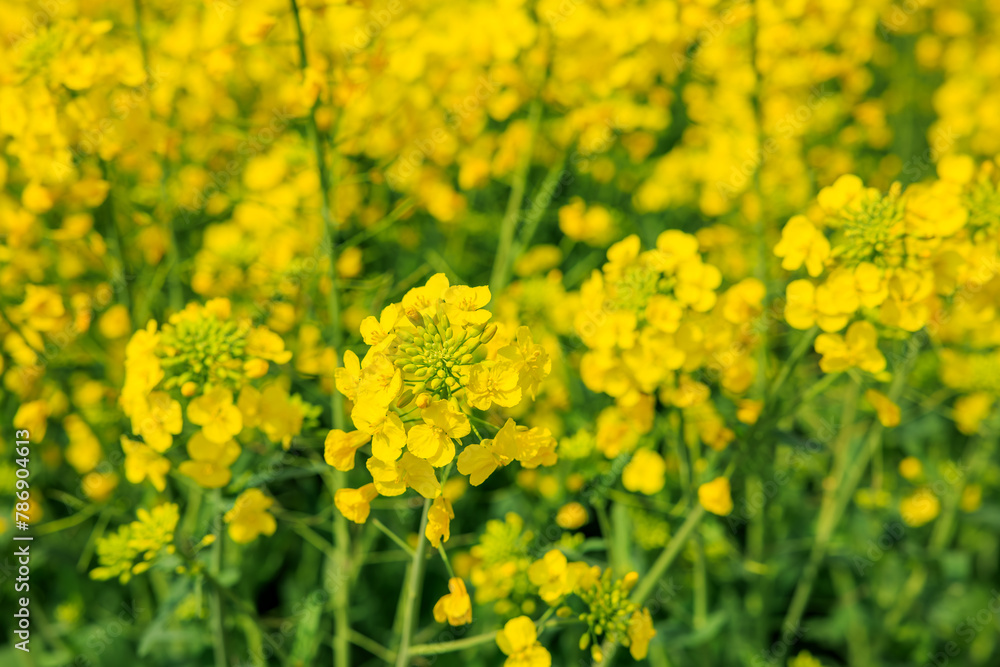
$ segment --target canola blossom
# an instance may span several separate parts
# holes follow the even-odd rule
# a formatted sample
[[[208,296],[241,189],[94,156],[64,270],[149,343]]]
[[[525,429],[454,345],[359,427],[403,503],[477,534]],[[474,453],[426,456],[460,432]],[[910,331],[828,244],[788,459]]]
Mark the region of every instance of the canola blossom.
[[[26,611],[0,654],[40,665],[514,667],[657,665],[996,665],[1000,640],[983,610],[995,610],[1000,417],[1000,4],[978,0],[531,0],[0,1],[0,484],[5,504],[0,533],[32,557],[0,594]]]

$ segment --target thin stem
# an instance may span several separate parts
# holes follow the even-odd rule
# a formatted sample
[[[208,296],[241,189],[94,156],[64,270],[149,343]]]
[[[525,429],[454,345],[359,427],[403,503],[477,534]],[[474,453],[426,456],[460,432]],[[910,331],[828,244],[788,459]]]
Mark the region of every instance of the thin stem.
[[[210,607],[213,626],[214,652],[216,667],[228,667],[224,627],[224,611],[218,586],[212,586],[210,594]],[[215,540],[212,545],[210,571],[213,579],[217,580],[221,567],[223,538],[222,533],[223,523],[220,516],[215,525]],[[213,495],[213,512],[219,512],[221,504],[221,491],[217,489]]]
[[[494,642],[496,638],[497,633],[493,631],[453,641],[413,645],[408,652],[412,656],[438,655],[457,651]],[[556,619],[547,621],[538,627],[539,633],[547,629],[565,626],[581,622],[576,619]]]
[[[339,364],[342,342],[337,274],[337,250],[334,223],[332,216],[331,194],[332,184],[326,161],[325,148],[320,136],[316,118],[316,111],[320,101],[318,96],[309,112],[309,133],[313,144],[321,192],[321,214],[323,225],[323,245],[328,251],[330,288],[327,297],[330,325],[330,340],[336,353],[335,358]],[[333,531],[336,551],[333,558],[328,559],[326,580],[333,588],[331,599],[335,620],[334,653],[334,663],[336,667],[348,667],[350,662],[349,649],[350,624],[348,615],[349,597],[348,558],[350,537],[346,519],[340,512],[334,512]],[[301,72],[305,73],[308,67],[308,58],[305,35],[302,24],[297,0],[290,0],[296,30]],[[331,409],[334,428],[343,429],[345,421],[342,396],[334,388],[331,393]],[[336,470],[328,479],[331,495],[347,485],[346,474]]]
[[[644,603],[651,593],[657,582],[665,573],[686,543],[688,538],[698,524],[706,514],[706,510],[699,504],[693,510],[661,553],[648,572],[640,581],[632,592],[631,599],[638,604]]]
[[[418,534],[418,546],[414,552],[409,574],[406,594],[402,602],[403,609],[400,646],[397,654],[396,667],[406,667],[409,663],[409,659],[411,655],[410,644],[412,638],[414,623],[422,587],[423,579],[422,573],[425,563],[425,552],[427,541],[424,537],[431,501],[425,498]]]
[[[351,629],[349,636],[350,642],[364,649],[384,662],[388,664],[395,660],[396,654],[392,651],[372,639]]]
[[[637,604],[643,604],[650,596],[657,583],[665,573],[686,543],[689,537],[706,513],[704,507],[699,504],[694,508],[680,528],[671,539],[647,573],[639,582],[632,593],[631,600]],[[599,667],[606,667],[612,664],[618,645],[606,641],[603,647],[604,655]]]
[[[440,554],[443,561],[449,574],[449,578],[457,578],[451,565],[445,549],[443,543],[439,543],[437,549]]]
[[[378,519],[374,519],[372,523],[379,530],[393,541],[398,546],[411,557],[414,555],[414,549],[401,538],[393,532]]]
[[[541,116],[541,102],[536,99],[532,104],[529,114],[529,137],[516,172],[513,178],[512,187],[504,217],[501,223],[500,238],[494,262],[489,286],[494,301],[506,285],[509,277],[511,259],[515,228],[519,217],[526,187],[527,177],[530,166],[534,142]]]
[[[837,478],[832,498],[821,509],[816,536],[806,568],[799,580],[787,611],[783,627],[788,630],[797,628],[808,602],[814,583],[835,529],[874,452],[877,448],[884,428],[876,419],[870,427],[868,434],[858,451],[852,454],[850,466],[845,466]],[[921,347],[919,341],[910,345],[905,359],[890,388],[888,395],[891,400],[896,401],[903,390]]]

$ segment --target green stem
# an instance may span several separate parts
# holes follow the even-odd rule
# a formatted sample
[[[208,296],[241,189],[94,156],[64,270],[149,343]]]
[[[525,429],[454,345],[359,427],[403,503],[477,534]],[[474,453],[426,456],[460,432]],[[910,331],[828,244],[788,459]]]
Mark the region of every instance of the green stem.
[[[342,344],[338,284],[336,272],[337,248],[331,202],[332,179],[327,167],[325,151],[316,120],[316,112],[319,102],[318,96],[309,113],[309,134],[313,144],[321,192],[321,214],[323,225],[323,245],[327,250],[329,258],[329,274],[330,286],[327,298],[330,323],[330,339],[339,364]],[[333,529],[336,553],[334,558],[328,559],[326,574],[327,584],[333,588],[331,599],[335,620],[334,653],[334,663],[336,667],[348,667],[350,660],[349,636],[350,632],[349,609],[349,580],[346,575],[349,563],[349,546],[350,536],[346,518],[339,512],[334,512]],[[290,0],[296,30],[301,72],[305,72],[308,67],[308,53],[297,0]],[[334,428],[343,429],[345,421],[342,396],[335,388],[331,393],[331,409]],[[347,485],[346,473],[337,470],[329,478],[331,496]]]
[[[837,477],[834,492],[825,498],[818,522],[816,536],[808,563],[796,587],[783,624],[784,629],[797,628],[807,605],[820,566],[825,557],[832,535],[870,460],[880,441],[884,428],[876,419],[872,424],[860,450],[854,453],[849,465],[844,467]],[[897,400],[915,363],[921,344],[910,344],[902,367],[895,377],[888,394],[890,400]]]
[[[457,578],[452,567],[443,543],[439,543],[437,549],[440,554],[443,561],[449,574],[449,578]]]
[[[779,371],[774,381],[769,388],[765,400],[765,406],[771,404],[794,368],[809,349],[818,333],[818,327],[814,326],[805,332]],[[764,410],[768,410],[767,406]]]
[[[210,605],[213,627],[214,653],[216,667],[228,667],[224,627],[224,611],[218,586],[211,586]],[[215,527],[215,540],[212,546],[210,572],[216,582],[221,568],[223,539],[222,534],[223,523],[220,516]],[[221,492],[217,489],[213,494],[213,512],[217,513],[221,506]]]
[[[418,534],[418,546],[414,552],[411,564],[406,594],[402,602],[404,606],[403,611],[400,644],[397,654],[396,667],[406,667],[412,654],[410,648],[415,618],[419,601],[423,580],[422,574],[425,563],[425,552],[427,541],[424,536],[431,501],[425,498]]]
[[[706,513],[704,507],[699,504],[694,508],[680,528],[671,539],[647,573],[639,582],[630,596],[632,601],[641,606],[648,599],[657,583],[666,572]],[[604,656],[598,667],[606,667],[612,664],[617,650],[617,645],[606,641],[603,647]]]
[[[679,553],[694,529],[706,514],[706,510],[700,504],[694,508],[685,521],[671,539],[652,566],[649,571],[640,581],[632,592],[631,599],[638,604],[642,604],[647,600],[656,584],[665,573]]]
[[[453,641],[414,645],[409,650],[410,656],[438,655],[462,650],[494,642],[498,633],[493,631]],[[547,629],[563,626],[581,622],[576,619],[558,619],[548,621],[538,627],[539,633]]]
[[[395,660],[396,654],[389,649],[383,646],[374,640],[351,629],[349,636],[350,642],[364,649],[387,664]]]
[[[401,538],[393,532],[378,519],[374,519],[372,523],[379,530],[393,541],[398,546],[411,557],[414,555],[414,549]]]
[[[504,217],[501,223],[500,238],[492,270],[489,287],[494,302],[508,282],[515,228],[520,215],[535,138],[541,116],[541,102],[536,99],[532,104],[529,114],[529,138],[513,178],[512,187]]]

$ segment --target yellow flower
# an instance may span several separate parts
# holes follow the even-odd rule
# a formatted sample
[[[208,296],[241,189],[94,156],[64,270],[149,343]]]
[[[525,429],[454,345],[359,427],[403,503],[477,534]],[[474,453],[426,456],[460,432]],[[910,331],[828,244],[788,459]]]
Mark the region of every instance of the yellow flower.
[[[79,474],[84,474],[93,470],[101,460],[102,450],[100,443],[87,424],[79,415],[71,414],[64,418],[63,423],[69,442],[65,455],[67,460]]]
[[[204,434],[208,439],[218,443],[224,443],[237,435],[242,429],[243,425],[241,412],[233,403],[232,393],[227,389],[218,387],[190,402],[187,409],[187,415],[190,422],[203,427]]]
[[[441,467],[448,464],[454,459],[455,449],[453,439],[460,439],[471,432],[469,419],[448,401],[439,400],[422,409],[421,414],[424,423],[413,426],[407,434],[407,447],[411,453],[430,462],[434,467]]]
[[[687,305],[697,312],[707,312],[716,304],[717,296],[714,290],[721,284],[722,277],[720,271],[713,265],[704,263],[698,258],[683,262],[679,265],[677,271],[677,284],[674,289],[674,293],[680,302]]]
[[[26,295],[24,301],[19,308],[21,315],[30,327],[39,331],[51,331],[56,329],[66,312],[62,298],[58,292],[50,287],[27,284],[26,289]]]
[[[922,465],[918,458],[910,456],[901,460],[898,467],[901,475],[908,480],[915,480],[921,476],[922,472]]]
[[[569,530],[574,530],[579,528],[586,524],[588,520],[588,513],[585,507],[581,503],[573,501],[564,505],[558,510],[555,521],[562,528]]]
[[[143,437],[144,441],[158,452],[162,453],[167,451],[172,445],[173,437],[181,432],[183,425],[182,411],[179,403],[171,398],[166,392],[151,392],[147,397],[145,410],[140,408],[132,416],[133,431]]]
[[[361,369],[360,361],[357,355],[353,352],[349,350],[344,353],[344,366],[336,368],[335,373],[335,382],[337,390],[353,402],[356,401],[357,393],[357,387],[360,379]]]
[[[399,369],[395,367],[391,359],[384,354],[376,354],[366,357],[362,366],[356,389],[356,403],[368,403],[382,407],[388,407],[398,396],[402,388],[402,375]]]
[[[229,468],[237,459],[241,452],[240,446],[233,440],[229,440],[224,443],[213,442],[207,438],[202,430],[197,433],[189,439],[186,448],[191,460],[182,462],[178,468],[179,472],[192,478],[201,486],[205,488],[220,488],[228,484],[232,477]]]
[[[933,520],[939,515],[941,505],[939,499],[930,489],[921,488],[900,501],[900,514],[905,523],[914,527],[919,527]]]
[[[543,558],[532,563],[528,569],[528,575],[531,583],[539,589],[539,596],[549,604],[553,606],[576,589],[582,574],[590,569],[583,563],[568,563],[566,556],[556,548],[547,552]]]
[[[664,489],[665,481],[666,463],[659,454],[649,449],[641,449],[636,451],[632,458],[622,471],[622,483],[627,490],[634,492],[640,492],[647,495],[653,495]]]
[[[885,395],[873,389],[868,389],[865,395],[866,400],[875,408],[878,420],[884,427],[889,428],[897,426],[900,422],[901,417],[899,407]]]
[[[817,315],[817,324],[825,331],[829,332],[841,330],[857,310],[860,304],[853,272],[841,268],[832,272],[827,278],[825,282],[817,286],[815,294],[815,304]]]
[[[720,516],[725,516],[731,514],[733,507],[733,502],[731,496],[729,480],[720,476],[710,482],[700,485],[698,491],[699,502],[706,510]]]
[[[644,315],[650,325],[665,333],[673,333],[677,331],[680,325],[683,314],[683,307],[673,298],[659,293],[650,297],[646,305]]]
[[[253,541],[263,534],[269,536],[276,532],[276,520],[268,511],[275,501],[267,496],[259,489],[251,488],[238,495],[233,508],[224,515],[224,519],[228,526],[228,534],[233,541],[240,544],[245,544]]]
[[[737,402],[737,419],[742,423],[751,425],[756,423],[764,406],[764,402],[759,400],[749,399],[742,399]]]
[[[880,318],[882,323],[891,326],[895,326],[910,332],[916,332],[926,324],[930,311],[927,301],[932,296],[934,285],[932,274],[906,270],[897,270],[888,282],[888,295],[880,308]]]
[[[549,374],[551,370],[551,361],[547,352],[541,344],[534,343],[529,328],[522,326],[517,329],[514,343],[500,349],[497,354],[514,362],[522,391],[534,399],[541,383]]]
[[[888,295],[888,284],[883,271],[874,264],[869,262],[863,262],[854,268],[854,275],[858,296],[862,306],[872,308],[880,306]]]
[[[163,491],[166,485],[165,478],[171,467],[170,461],[144,443],[133,441],[121,435],[121,445],[126,456],[124,464],[126,479],[133,484],[139,484],[148,478],[155,488],[159,491]]]
[[[370,512],[370,502],[379,494],[374,484],[370,483],[357,489],[343,488],[336,491],[334,499],[335,505],[344,517],[356,523],[361,524],[365,522]]]
[[[481,484],[499,467],[505,466],[516,458],[516,440],[515,436],[516,426],[512,420],[508,419],[495,438],[483,440],[479,445],[467,445],[458,457],[457,466],[460,473],[469,476],[471,485],[476,486]]]
[[[964,434],[971,435],[978,432],[983,421],[989,416],[995,399],[991,394],[984,392],[977,392],[959,398],[955,401],[953,415],[958,430]]]
[[[395,413],[377,403],[367,402],[360,402],[355,405],[351,415],[353,422],[358,429],[372,437],[372,456],[386,462],[391,462],[398,459],[406,442],[406,432],[401,418]]]
[[[121,338],[129,334],[131,330],[131,323],[128,309],[124,305],[118,304],[111,307],[101,315],[98,321],[98,329],[103,337],[110,339],[116,339]]]
[[[872,373],[879,373],[885,369],[886,361],[878,347],[878,337],[874,326],[864,320],[851,324],[844,337],[839,334],[822,334],[816,338],[815,350],[823,356],[820,362],[820,368],[827,373],[840,372],[853,367]]]
[[[483,309],[491,299],[490,289],[486,286],[472,287],[461,285],[450,287],[445,290],[442,296],[448,321],[452,326],[462,328],[472,325],[485,324],[490,318],[492,313]]]
[[[613,232],[613,220],[607,209],[599,205],[594,205],[588,208],[582,199],[578,197],[573,197],[568,204],[560,208],[558,212],[559,229],[569,238],[596,246],[602,245],[610,239]]]
[[[404,296],[401,304],[406,314],[411,320],[419,322],[421,314],[432,316],[443,294],[450,284],[448,279],[442,272],[432,276],[424,286],[414,288],[408,291]]]
[[[785,318],[789,325],[797,329],[804,330],[808,329],[816,323],[815,292],[815,287],[809,280],[797,280],[789,283],[786,288],[786,300],[784,312]]]
[[[271,442],[281,443],[285,450],[290,448],[292,437],[300,433],[305,416],[301,404],[292,398],[284,385],[279,382],[273,382],[264,388],[260,395],[256,418],[256,427],[264,433]]]
[[[450,537],[450,520],[455,517],[451,502],[447,497],[442,496],[435,499],[428,511],[428,518],[427,525],[425,529],[425,535],[432,545],[436,548],[440,546],[442,542],[447,542]]]
[[[84,476],[81,483],[81,487],[88,498],[93,501],[99,503],[107,499],[118,485],[119,479],[117,475],[112,473],[104,473],[93,471]]]
[[[391,304],[383,309],[378,320],[373,316],[365,317],[360,326],[360,332],[365,343],[380,351],[390,342],[392,331],[400,317],[401,310],[398,304]]]
[[[651,616],[649,610],[644,608],[634,612],[629,621],[627,632],[629,639],[629,647],[631,656],[636,660],[641,660],[647,657],[649,642],[657,634],[653,626]]]
[[[412,488],[425,498],[436,498],[441,492],[441,486],[435,474],[432,466],[426,461],[414,456],[408,452],[403,452],[399,460],[393,461],[385,461],[373,456],[367,460],[366,465],[372,476],[374,484],[379,493],[384,496],[397,496],[405,492],[406,488]]]
[[[534,623],[528,616],[519,616],[508,621],[502,630],[497,633],[496,641],[498,646],[507,657],[503,667],[551,667],[551,655],[537,640],[537,631]]]
[[[16,429],[25,429],[29,431],[32,440],[38,442],[44,440],[49,412],[49,405],[46,400],[42,399],[21,404],[14,416],[12,424]]]
[[[472,622],[472,610],[471,601],[464,582],[461,578],[449,578],[449,593],[441,597],[434,606],[433,613],[435,620],[439,623],[447,622],[450,626],[458,626],[465,625]]]
[[[466,386],[468,401],[470,405],[481,410],[488,410],[494,403],[504,407],[514,407],[520,402],[522,395],[517,364],[509,360],[500,360],[493,362],[483,362],[473,365],[470,370],[468,382]]]
[[[287,363],[292,358],[292,353],[284,349],[284,342],[279,335],[271,331],[265,326],[257,326],[247,334],[245,353],[250,356],[272,361],[279,364]]]
[[[810,276],[817,277],[823,272],[825,263],[830,255],[830,244],[822,232],[815,227],[809,219],[802,215],[798,215],[791,218],[782,231],[781,241],[774,247],[774,255],[783,258],[782,268],[791,271],[798,270],[804,263]]]
[[[347,433],[339,429],[334,429],[328,433],[325,440],[324,459],[328,464],[341,471],[349,471],[354,469],[356,451],[370,440],[371,436],[361,431],[355,431]]]
[[[730,323],[739,325],[748,323],[761,312],[763,299],[766,295],[766,287],[761,281],[755,278],[747,278],[734,285],[724,293],[723,316]]]
[[[822,209],[828,213],[835,213],[850,206],[864,191],[863,181],[856,175],[846,174],[839,177],[833,185],[823,188],[817,196],[817,201]]]
[[[982,500],[982,487],[977,484],[970,484],[963,489],[960,501],[960,507],[963,512],[974,512],[981,506]]]

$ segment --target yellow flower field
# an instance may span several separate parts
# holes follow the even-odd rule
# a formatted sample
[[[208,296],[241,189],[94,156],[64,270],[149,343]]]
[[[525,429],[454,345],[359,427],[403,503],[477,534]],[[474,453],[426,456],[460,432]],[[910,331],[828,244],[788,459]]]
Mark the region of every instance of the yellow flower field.
[[[0,491],[2,664],[30,667],[312,666],[476,667],[987,666],[1000,662],[1000,3],[993,0],[438,0],[0,0]]]

